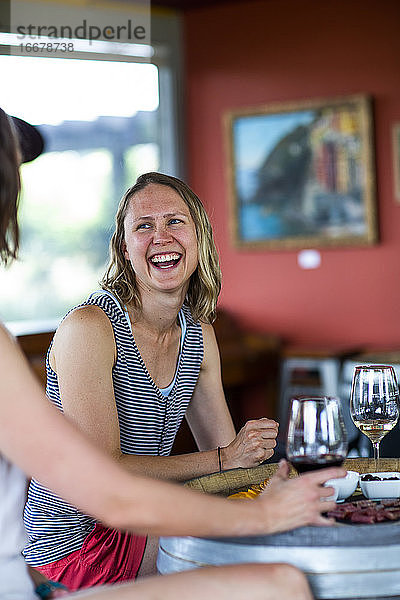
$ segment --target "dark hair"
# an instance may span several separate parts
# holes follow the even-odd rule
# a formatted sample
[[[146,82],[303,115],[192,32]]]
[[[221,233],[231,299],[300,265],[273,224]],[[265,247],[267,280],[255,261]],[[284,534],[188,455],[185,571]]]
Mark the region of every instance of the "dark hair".
[[[171,188],[176,191],[188,207],[196,229],[199,264],[191,277],[186,298],[186,303],[190,308],[193,319],[211,322],[215,319],[216,304],[221,287],[221,274],[217,251],[214,242],[212,228],[205,210],[200,200],[187,184],[177,178],[157,172],[150,172],[140,176],[132,187],[127,190],[119,205],[116,216],[116,227],[110,243],[110,259],[108,267],[101,283],[103,288],[116,294],[123,304],[132,303],[137,309],[141,308],[139,291],[137,287],[135,274],[129,263],[125,259],[122,247],[125,235],[124,228],[124,222],[130,202],[134,199],[135,194],[151,184],[163,185]]]
[[[7,264],[9,260],[15,258],[17,254],[19,243],[19,231],[17,217],[19,193],[20,191],[20,177],[19,173],[20,155],[18,141],[15,129],[11,120],[4,111],[0,108],[0,262]]]

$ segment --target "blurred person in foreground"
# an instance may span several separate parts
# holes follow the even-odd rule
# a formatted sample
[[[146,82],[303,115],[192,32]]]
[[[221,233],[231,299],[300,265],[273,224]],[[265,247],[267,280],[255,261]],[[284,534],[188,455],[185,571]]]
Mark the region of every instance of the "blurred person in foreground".
[[[333,508],[334,502],[325,500],[333,491],[321,486],[327,479],[345,475],[343,469],[333,468],[288,480],[288,465],[283,461],[267,490],[255,501],[231,501],[203,495],[167,482],[157,481],[139,474],[130,474],[103,452],[47,400],[16,344],[7,331],[0,326],[0,596],[2,600],[34,600],[36,595],[21,554],[24,535],[21,511],[25,496],[25,479],[22,470],[56,491],[59,495],[108,526],[143,535],[167,535],[224,536],[272,533],[310,524],[327,525],[331,523],[320,514]],[[241,600],[248,595],[255,599],[312,599],[305,577],[296,569],[288,565],[240,565],[200,569],[193,572],[143,579],[135,583],[111,586],[75,594],[76,598],[168,600],[184,597],[199,600],[209,595],[219,599]],[[25,125],[19,135],[23,142],[19,149],[15,123],[0,108],[0,258],[5,263],[16,256],[18,245],[17,205],[20,186],[19,167],[21,160],[27,160],[26,149],[33,134],[29,126]]]

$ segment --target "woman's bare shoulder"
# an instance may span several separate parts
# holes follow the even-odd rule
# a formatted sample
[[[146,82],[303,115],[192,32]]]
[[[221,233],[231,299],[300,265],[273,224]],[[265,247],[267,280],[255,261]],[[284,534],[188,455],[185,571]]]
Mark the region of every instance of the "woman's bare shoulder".
[[[58,374],[60,365],[65,364],[65,360],[72,365],[78,356],[81,363],[84,358],[96,357],[96,364],[115,365],[116,355],[116,349],[115,340],[111,323],[104,311],[97,306],[86,305],[77,308],[70,312],[61,323],[54,337],[49,356],[50,367]]]
[[[76,308],[69,313],[60,324],[55,335],[53,347],[57,347],[61,342],[66,342],[76,340],[80,340],[81,343],[98,342],[107,343],[107,341],[112,342],[114,337],[111,322],[103,310],[99,307],[95,305],[84,305]]]
[[[203,338],[204,358],[203,356],[202,368],[203,372],[209,366],[213,367],[213,365],[219,364],[219,350],[214,328],[212,324],[206,323],[201,323]]]
[[[213,325],[209,323],[207,323],[201,322],[201,326],[202,330],[204,345],[208,345],[210,343],[215,343],[216,341],[215,331]]]

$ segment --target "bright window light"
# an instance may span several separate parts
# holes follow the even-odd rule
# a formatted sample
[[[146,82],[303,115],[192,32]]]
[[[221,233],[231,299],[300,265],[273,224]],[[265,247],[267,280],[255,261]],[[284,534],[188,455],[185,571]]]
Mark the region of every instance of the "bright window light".
[[[127,62],[50,58],[0,56],[0,70],[4,84],[0,91],[0,106],[7,112],[35,124],[47,123],[53,125],[72,120],[89,121],[94,120],[100,116],[116,116],[129,117],[140,111],[155,111],[158,106],[158,71],[155,65]]]
[[[3,84],[0,90],[0,106],[8,113],[38,125],[45,138],[45,153],[33,161],[21,167],[22,191],[20,208],[21,246],[19,259],[8,269],[0,269],[0,318],[5,321],[40,321],[60,318],[72,307],[86,299],[91,291],[98,289],[108,256],[108,246],[118,202],[125,190],[134,183],[140,173],[160,169],[158,68],[153,64],[115,61],[4,56],[0,57],[0,68]]]

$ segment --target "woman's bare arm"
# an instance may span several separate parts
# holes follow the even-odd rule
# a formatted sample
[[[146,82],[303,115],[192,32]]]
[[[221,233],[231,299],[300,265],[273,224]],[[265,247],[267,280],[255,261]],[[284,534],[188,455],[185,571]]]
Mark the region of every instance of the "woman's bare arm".
[[[320,500],[332,493],[332,488],[321,488],[321,484],[328,479],[345,475],[343,469],[333,468],[311,473],[293,480],[286,481],[285,466],[281,467],[281,472],[270,492],[256,501],[230,501],[198,493],[171,483],[153,480],[143,476],[129,474],[95,446],[47,400],[17,346],[0,326],[0,450],[6,457],[71,503],[110,526],[151,535],[236,535],[270,533],[302,525],[327,523],[320,513],[332,509],[336,503]]]
[[[221,446],[221,456],[224,469],[256,466],[273,455],[273,449],[276,445],[276,438],[278,431],[278,425],[275,421],[265,418],[249,421],[245,425],[236,436],[231,416],[226,401],[222,383],[219,351],[213,327],[207,324],[203,324],[204,357],[198,382],[186,414],[186,418],[200,450],[204,450]]]
[[[228,445],[235,439],[229,448],[221,450],[224,469],[239,466],[250,467],[271,456],[277,432],[277,423],[265,419],[249,422],[236,438],[232,422],[223,393],[219,368],[219,355],[212,327],[206,325],[205,346],[205,355],[198,384],[188,410],[188,419],[202,452],[166,457],[123,454],[120,449],[119,425],[113,387],[112,370],[115,362],[116,350],[112,326],[106,315],[99,307],[89,306],[74,310],[63,322],[56,333],[50,358],[51,365],[57,374],[60,394],[64,412],[94,443],[112,456],[131,472],[172,480],[185,480],[219,470],[219,463],[216,447]]]
[[[60,394],[64,413],[100,448],[105,451],[132,473],[173,480],[184,480],[218,470],[218,456],[215,448],[207,452],[166,457],[127,454],[121,453],[119,426],[117,411],[113,387],[112,372],[116,356],[116,348],[111,324],[104,312],[98,307],[89,306],[75,310],[63,321],[56,334],[50,359],[52,367],[57,374]]]

